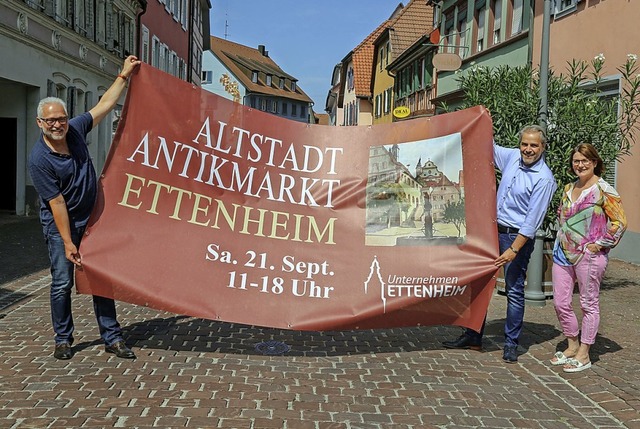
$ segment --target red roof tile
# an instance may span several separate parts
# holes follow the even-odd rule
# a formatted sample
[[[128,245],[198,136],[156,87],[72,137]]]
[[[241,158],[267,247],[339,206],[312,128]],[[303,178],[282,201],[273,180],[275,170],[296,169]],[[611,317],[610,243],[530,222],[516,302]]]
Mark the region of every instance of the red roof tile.
[[[421,37],[431,32],[433,28],[433,6],[428,6],[426,0],[411,0],[407,5],[389,25],[389,36],[391,43],[392,61],[408,48]]]
[[[313,102],[300,88],[296,82],[296,92],[290,91],[290,85],[285,85],[282,90],[276,83],[276,79],[282,78],[289,80],[297,81],[297,79],[284,71],[268,56],[268,52],[253,48],[213,36],[211,36],[211,51],[233,74],[240,82],[250,92],[279,96],[300,101]],[[252,71],[257,71],[265,74],[269,74],[273,76],[273,82],[271,86],[267,86],[265,82],[260,78],[257,83],[252,82]]]

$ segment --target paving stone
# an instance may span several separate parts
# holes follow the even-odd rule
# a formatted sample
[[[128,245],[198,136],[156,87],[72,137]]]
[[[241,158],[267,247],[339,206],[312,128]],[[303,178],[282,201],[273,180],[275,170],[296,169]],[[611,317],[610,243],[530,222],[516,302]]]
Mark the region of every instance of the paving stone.
[[[527,307],[518,364],[506,366],[501,359],[506,302],[504,296],[494,295],[489,308],[485,352],[442,350],[441,341],[459,336],[460,328],[443,326],[355,331],[299,332],[208,321],[118,302],[118,311],[128,342],[139,358],[125,361],[105,352],[96,329],[90,296],[73,295],[73,307],[76,330],[75,356],[67,362],[54,359],[48,300],[49,275],[46,267],[0,282],[0,374],[0,427],[127,427],[146,428],[185,427],[317,429],[391,428],[395,429],[476,427],[511,428],[640,428],[640,358],[636,346],[640,341],[638,303],[640,299],[640,267],[611,260],[601,292],[602,314],[599,335],[592,349],[593,369],[572,375],[547,364],[553,353],[566,347],[551,302],[543,307]],[[264,356],[254,349],[257,343],[269,340],[285,341],[292,351],[281,356]]]

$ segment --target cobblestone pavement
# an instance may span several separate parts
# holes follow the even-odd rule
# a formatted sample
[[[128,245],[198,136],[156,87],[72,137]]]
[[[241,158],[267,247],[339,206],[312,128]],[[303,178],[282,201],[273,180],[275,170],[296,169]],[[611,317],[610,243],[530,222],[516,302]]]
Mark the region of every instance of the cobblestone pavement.
[[[67,362],[54,359],[48,297],[49,275],[31,244],[13,242],[16,251],[0,253],[0,428],[86,428],[109,427],[146,428],[338,428],[640,428],[640,357],[635,347],[640,341],[640,267],[612,260],[601,293],[602,320],[599,338],[592,349],[593,369],[570,375],[546,363],[556,350],[565,346],[551,302],[543,307],[527,307],[518,363],[512,366],[501,362],[505,298],[496,294],[490,304],[484,353],[443,349],[439,342],[459,335],[459,328],[443,326],[361,331],[302,332],[263,328],[191,318],[119,302],[119,317],[129,343],[139,358],[125,361],[105,352],[98,335],[90,297],[76,294],[73,303],[76,332],[75,357]],[[9,275],[6,256],[38,260],[19,277]],[[281,355],[268,355],[274,348],[256,347],[274,339],[290,347]],[[16,225],[0,225],[1,248],[7,246],[7,230]]]

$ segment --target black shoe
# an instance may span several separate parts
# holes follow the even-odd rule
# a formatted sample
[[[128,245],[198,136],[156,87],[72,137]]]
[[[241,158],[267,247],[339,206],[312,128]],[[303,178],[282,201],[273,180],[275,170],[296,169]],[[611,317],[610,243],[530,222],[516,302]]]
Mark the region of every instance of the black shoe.
[[[114,353],[117,357],[127,359],[134,359],[137,357],[131,349],[127,347],[124,341],[121,340],[109,346],[105,346],[105,351],[108,353]]]
[[[517,346],[505,346],[504,349],[503,356],[503,360],[507,363],[516,363],[518,359],[517,356]]]
[[[64,360],[68,360],[72,358],[73,356],[73,352],[70,344],[68,343],[60,343],[62,344],[57,344],[55,345],[54,354],[53,354],[56,359]]]
[[[481,351],[483,345],[465,334],[462,334],[458,339],[451,341],[446,341],[442,342],[443,347],[451,349],[469,349],[477,351]]]

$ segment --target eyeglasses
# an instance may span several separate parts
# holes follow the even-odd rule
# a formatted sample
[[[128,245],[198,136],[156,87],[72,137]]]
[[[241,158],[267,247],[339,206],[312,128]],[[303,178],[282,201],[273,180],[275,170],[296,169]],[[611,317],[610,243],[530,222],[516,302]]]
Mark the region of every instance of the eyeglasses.
[[[581,159],[577,160],[573,160],[572,163],[574,165],[588,165],[592,163],[592,161],[588,159]]]
[[[45,123],[50,127],[55,125],[56,122],[60,124],[60,125],[64,125],[68,122],[68,117],[64,116],[66,117],[50,118],[37,118],[41,121]]]

